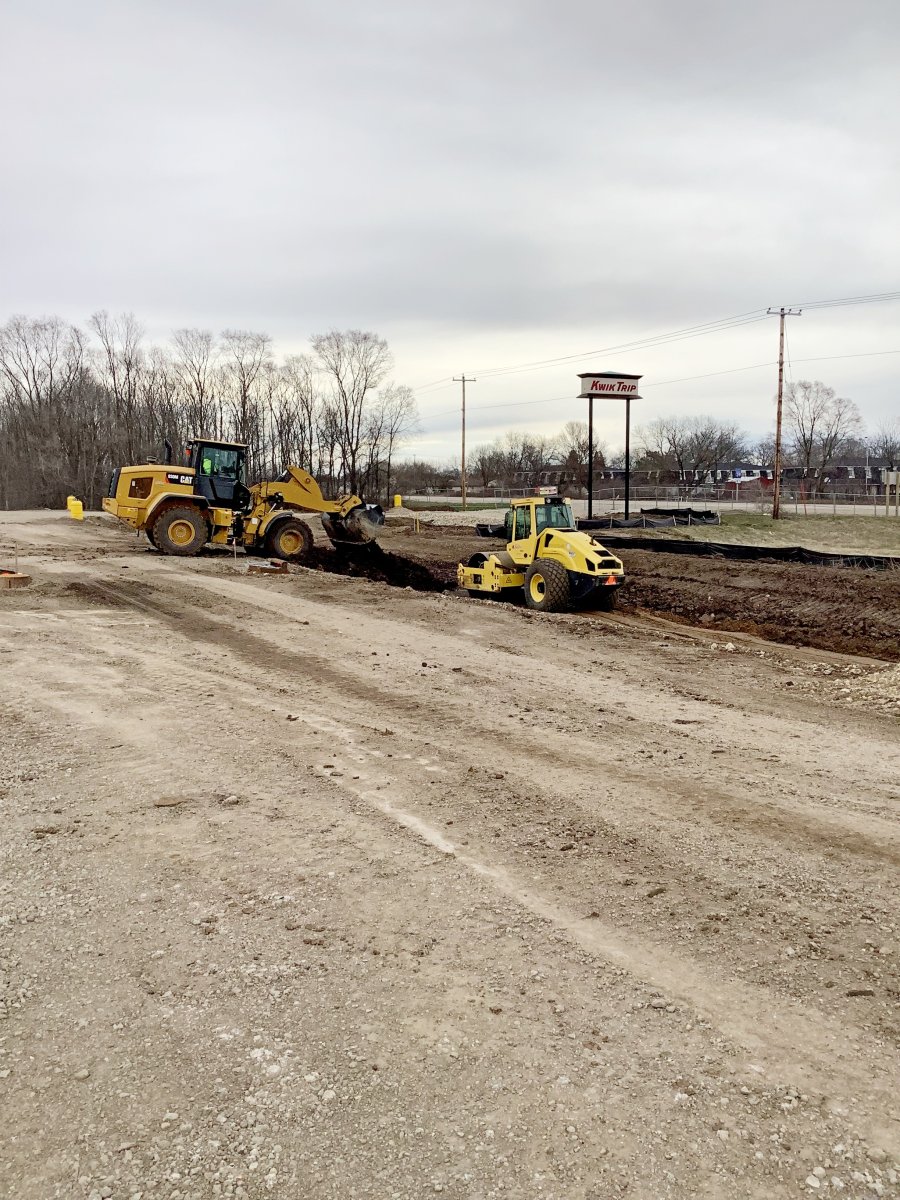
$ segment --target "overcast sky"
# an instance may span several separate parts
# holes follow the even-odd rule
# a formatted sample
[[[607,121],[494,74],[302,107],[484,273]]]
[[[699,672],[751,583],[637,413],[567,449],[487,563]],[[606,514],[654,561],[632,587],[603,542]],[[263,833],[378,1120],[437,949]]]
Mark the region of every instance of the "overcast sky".
[[[772,421],[772,366],[676,384],[667,381],[771,362],[777,354],[777,320],[633,353],[592,354],[635,339],[766,307],[900,289],[900,4],[895,0],[617,0],[327,0],[7,0],[0,9],[0,149],[0,315],[57,313],[80,323],[95,309],[136,312],[154,340],[181,326],[267,330],[282,350],[302,349],[309,334],[333,327],[372,329],[389,339],[399,381],[418,387],[464,372],[480,376],[469,393],[471,444],[513,427],[552,430],[585,410],[575,398],[577,370],[616,369],[645,374],[637,420],[663,412],[711,412],[761,435]],[[820,378],[856,400],[871,424],[900,412],[900,353],[807,362],[802,360],[900,350],[900,303],[806,313],[789,324],[793,376]],[[415,452],[446,459],[458,452],[458,385],[444,383],[418,392],[423,428]],[[569,364],[491,377],[490,369],[583,353]],[[620,411],[600,417],[601,435],[619,441]]]

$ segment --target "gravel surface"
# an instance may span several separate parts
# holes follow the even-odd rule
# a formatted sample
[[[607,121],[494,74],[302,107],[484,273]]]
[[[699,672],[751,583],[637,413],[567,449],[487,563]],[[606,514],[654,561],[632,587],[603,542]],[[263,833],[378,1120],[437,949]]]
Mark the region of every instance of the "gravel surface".
[[[199,1200],[203,1198],[523,1198],[889,1196],[899,1194],[900,1082],[899,740],[897,716],[865,691],[891,688],[896,667],[676,626],[640,615],[554,616],[300,568],[282,577],[246,577],[246,561],[213,554],[186,561],[162,558],[112,524],[0,513],[0,540],[15,539],[33,587],[0,595],[0,1106],[0,1195],[38,1200]]]

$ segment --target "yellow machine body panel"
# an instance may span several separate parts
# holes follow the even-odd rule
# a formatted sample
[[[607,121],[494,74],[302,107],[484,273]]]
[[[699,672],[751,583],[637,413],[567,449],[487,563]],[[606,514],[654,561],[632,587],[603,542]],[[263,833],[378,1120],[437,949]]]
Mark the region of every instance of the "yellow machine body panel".
[[[144,528],[148,519],[161,502],[171,499],[194,498],[194,471],[189,468],[179,469],[167,464],[148,464],[120,468],[115,479],[114,493],[103,498],[102,505],[104,510],[140,530]]]
[[[525,577],[522,571],[504,562],[501,555],[492,554],[483,556],[484,561],[477,565],[459,565],[457,575],[459,586],[471,591],[481,591],[499,593],[506,589],[521,589],[524,585]]]
[[[479,593],[496,594],[523,588],[530,607],[552,611],[566,606],[570,600],[582,600],[605,592],[606,607],[611,607],[615,591],[624,581],[623,563],[588,532],[577,531],[570,507],[558,497],[540,496],[514,500],[506,516],[507,550],[490,553],[475,553],[467,564],[458,564],[457,583],[474,595]]]
[[[241,545],[250,553],[265,553],[298,561],[307,556],[313,545],[312,533],[296,514],[320,513],[326,533],[332,541],[363,544],[374,540],[377,525],[383,524],[383,513],[377,505],[366,505],[357,495],[343,495],[332,501],[325,498],[317,481],[300,467],[289,466],[278,479],[245,486],[243,480],[247,446],[208,439],[193,439],[186,448],[186,465],[150,463],[123,467],[114,472],[102,509],[139,531],[145,532],[153,545],[164,553],[186,555],[197,554],[205,544]],[[170,460],[173,447],[166,444]]]

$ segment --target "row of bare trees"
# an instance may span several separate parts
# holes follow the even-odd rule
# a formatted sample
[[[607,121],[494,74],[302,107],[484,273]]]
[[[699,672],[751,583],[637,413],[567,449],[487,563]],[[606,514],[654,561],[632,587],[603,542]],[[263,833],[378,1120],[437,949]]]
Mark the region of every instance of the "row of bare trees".
[[[638,430],[636,439],[637,449],[635,465],[638,469],[675,474],[679,482],[711,480],[720,466],[747,460],[751,453],[746,435],[733,423],[702,416],[692,417],[673,416],[657,418]]]
[[[511,431],[491,444],[477,447],[470,461],[470,470],[479,486],[531,486],[550,467],[569,484],[582,489],[587,486],[589,447],[587,422],[570,420],[558,434],[549,437]],[[638,469],[675,473],[680,480],[701,478],[713,472],[717,463],[733,462],[747,456],[746,437],[732,424],[708,418],[676,418],[657,418],[638,432],[633,464]],[[623,454],[610,452],[604,443],[595,439],[593,450],[594,472],[624,466]]]
[[[331,490],[353,492],[373,498],[390,493],[398,449],[418,426],[413,391],[390,380],[393,363],[387,342],[372,332],[333,330],[310,338],[310,352],[276,359],[268,334],[226,329],[219,338],[201,329],[178,329],[167,346],[148,345],[134,316],[93,314],[85,330],[56,318],[13,317],[0,328],[0,508],[57,506],[72,492],[94,507],[104,493],[113,468],[158,454],[165,438],[179,448],[194,434],[247,444],[250,478],[275,477],[289,461],[305,468]]]
[[[822,489],[830,468],[840,462],[863,463],[868,460],[891,469],[900,468],[900,420],[887,421],[866,438],[857,406],[820,382],[799,381],[788,386],[784,397],[783,466],[801,468],[814,490]],[[632,460],[634,470],[654,472],[683,484],[711,483],[720,469],[743,463],[771,470],[774,464],[774,436],[754,443],[736,423],[708,416],[690,417],[659,417],[636,430]],[[533,487],[550,468],[554,479],[583,490],[587,486],[588,430],[586,422],[570,421],[553,437],[515,430],[477,448],[469,455],[467,474],[470,487]],[[399,481],[409,490],[439,490],[459,484],[457,468],[418,461],[405,464]],[[624,455],[594,440],[594,473],[624,466]]]
[[[900,419],[882,423],[868,438],[863,435],[863,422],[857,405],[820,381],[796,381],[785,388],[783,428],[783,466],[800,468],[814,490],[821,490],[832,467],[843,461],[861,463],[870,460],[894,470],[900,461]],[[774,435],[753,444],[735,424],[708,417],[674,417],[656,418],[638,431],[636,465],[640,469],[672,472],[680,482],[712,480],[718,466],[743,462],[770,469],[774,466]]]

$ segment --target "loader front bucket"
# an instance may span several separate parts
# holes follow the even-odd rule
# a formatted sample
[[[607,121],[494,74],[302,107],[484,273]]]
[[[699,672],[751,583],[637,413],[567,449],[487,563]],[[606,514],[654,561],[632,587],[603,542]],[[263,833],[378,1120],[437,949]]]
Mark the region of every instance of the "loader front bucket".
[[[322,521],[326,534],[334,544],[366,544],[374,541],[379,528],[384,525],[385,520],[383,511],[379,505],[359,505],[343,517],[336,514],[322,514]]]

